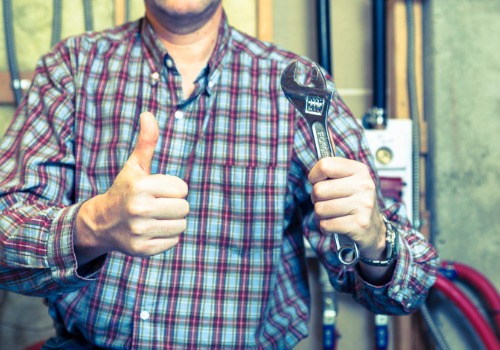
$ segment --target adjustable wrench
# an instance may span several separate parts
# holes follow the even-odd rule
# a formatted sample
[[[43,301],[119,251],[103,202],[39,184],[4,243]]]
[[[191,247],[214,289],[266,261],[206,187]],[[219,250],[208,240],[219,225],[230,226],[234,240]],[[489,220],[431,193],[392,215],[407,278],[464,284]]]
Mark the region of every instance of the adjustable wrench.
[[[305,119],[308,124],[314,140],[316,152],[318,159],[335,156],[327,126],[326,124],[328,112],[333,93],[332,91],[326,88],[326,80],[319,67],[314,63],[312,64],[311,81],[311,86],[302,85],[295,80],[295,73],[298,62],[293,60],[286,68],[281,77],[281,86],[284,93],[288,99]],[[333,236],[339,261],[346,266],[355,264],[359,258],[359,253],[357,245],[346,235],[334,233]]]

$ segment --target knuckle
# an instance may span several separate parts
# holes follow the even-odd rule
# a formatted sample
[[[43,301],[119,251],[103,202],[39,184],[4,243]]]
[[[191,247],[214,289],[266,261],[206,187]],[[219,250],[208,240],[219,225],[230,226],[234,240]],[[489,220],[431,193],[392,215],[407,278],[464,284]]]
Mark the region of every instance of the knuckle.
[[[176,220],[170,220],[166,226],[164,226],[166,236],[172,237],[177,236],[178,236],[184,232],[187,228],[187,220],[183,219],[180,219]]]
[[[137,178],[139,179],[134,179],[134,181],[129,182],[128,187],[129,193],[131,194],[135,194],[143,192],[145,184],[144,185],[144,181],[141,180],[143,179]]]
[[[370,198],[370,200],[368,200],[366,204],[366,208],[368,209],[369,213],[373,212],[376,208],[376,198]]]
[[[324,213],[325,207],[324,203],[322,202],[316,202],[314,205],[314,210],[317,215],[320,216]]]
[[[329,167],[330,159],[327,157],[323,158],[322,158],[318,161],[318,165],[323,169],[327,169]]]
[[[189,214],[190,210],[190,203],[185,200],[184,200],[181,205],[180,212],[182,216],[182,217],[186,217]]]
[[[178,230],[179,228],[179,233],[185,232],[185,231],[187,228],[187,221],[186,219],[182,219],[181,221],[180,219]]]
[[[369,173],[369,169],[367,165],[368,164],[366,164],[362,162],[357,162],[355,163],[356,165],[359,169],[358,171],[362,172]]]
[[[317,165],[321,173],[327,173],[330,167],[329,162],[327,158],[323,158],[318,161]]]
[[[371,178],[370,176],[363,184],[363,188],[364,188],[369,191],[374,192],[376,188],[375,184]]]
[[[178,244],[180,240],[179,236],[175,236],[167,240],[166,241],[163,247],[162,251],[165,251],[170,249],[174,247]]]
[[[175,197],[181,198],[185,198],[187,196],[188,192],[188,187],[187,183],[183,180],[177,177],[173,176],[168,176],[167,178],[169,181],[172,189],[175,194]]]
[[[131,240],[129,243],[128,251],[131,255],[138,256],[148,256],[147,251],[144,246],[143,242],[139,240]]]
[[[181,181],[181,184],[179,190],[180,190],[180,194],[184,197],[186,197],[187,196],[189,191],[188,190],[188,185],[183,181]]]
[[[313,200],[319,200],[317,199],[321,198],[322,188],[321,183],[318,183],[314,185],[311,192],[311,197],[312,195]]]
[[[361,202],[360,200],[359,206],[360,210],[367,213],[368,214],[372,213],[375,210],[376,206],[376,197],[372,196],[366,196]]]
[[[126,214],[132,217],[140,216],[144,215],[145,211],[145,204],[140,201],[134,200],[130,200],[132,201],[128,201],[126,208]]]
[[[180,238],[177,235],[176,237],[172,237],[167,239],[164,239],[159,242],[154,242],[150,250],[150,254],[148,255],[155,255],[163,252],[173,248],[174,247],[179,243]]]
[[[143,224],[138,220],[130,220],[129,223],[129,232],[130,232],[132,236],[141,236],[144,230]]]
[[[366,230],[370,227],[371,223],[370,219],[366,216],[360,216],[357,221],[358,225],[362,230]]]
[[[326,233],[329,233],[331,228],[330,224],[330,220],[324,219],[319,221],[319,226],[322,231]]]

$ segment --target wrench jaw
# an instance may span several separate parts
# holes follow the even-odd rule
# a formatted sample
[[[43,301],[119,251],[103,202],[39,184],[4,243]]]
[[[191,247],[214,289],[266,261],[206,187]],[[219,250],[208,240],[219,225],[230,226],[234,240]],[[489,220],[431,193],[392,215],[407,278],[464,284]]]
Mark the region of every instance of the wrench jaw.
[[[311,83],[308,85],[304,85],[296,81],[296,73],[298,61],[292,61],[285,69],[281,77],[281,86],[285,95],[294,106],[306,119],[311,126],[316,122],[321,122],[325,120],[328,113],[329,106],[333,95],[333,91],[326,89],[326,80],[319,67],[313,62],[311,69]]]
[[[294,60],[287,66],[282,74],[281,81],[282,86],[284,91],[287,91],[292,94],[295,90],[299,93],[305,88],[326,89],[326,80],[319,67],[316,63],[312,63],[311,68],[311,81],[310,85],[304,85],[296,81],[296,72],[298,64],[298,60]]]
[[[284,93],[287,98],[301,114],[304,109],[305,103],[303,96],[303,86],[296,81],[295,76],[298,61],[294,61],[288,65],[282,74],[281,79],[281,86]]]
[[[311,69],[312,69],[311,78],[311,83],[313,87],[320,89],[326,89],[327,83],[326,85],[326,80],[319,67],[316,63],[313,63]]]

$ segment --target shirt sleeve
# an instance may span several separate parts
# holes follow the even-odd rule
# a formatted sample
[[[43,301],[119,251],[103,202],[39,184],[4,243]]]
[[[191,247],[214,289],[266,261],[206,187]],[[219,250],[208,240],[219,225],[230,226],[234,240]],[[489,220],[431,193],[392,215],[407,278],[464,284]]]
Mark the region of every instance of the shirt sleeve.
[[[400,247],[394,272],[391,281],[385,285],[375,286],[365,281],[357,267],[353,266],[345,268],[338,260],[333,239],[322,235],[310,199],[310,195],[312,187],[307,178],[309,171],[317,161],[314,149],[314,142],[304,118],[298,117],[290,175],[295,199],[302,209],[304,235],[319,259],[328,272],[331,283],[338,291],[352,294],[357,301],[375,313],[398,314],[406,314],[415,310],[424,302],[430,288],[434,284],[439,260],[434,249],[419,232],[413,230],[400,203],[383,210],[386,217],[393,222],[399,231]],[[374,181],[378,184],[378,179],[372,155],[369,150],[361,127],[335,91],[330,108],[328,126],[336,147],[336,155],[362,162],[369,166]],[[379,208],[385,208],[379,189]],[[335,90],[333,83],[329,82],[329,88]]]
[[[75,162],[73,150],[74,87],[72,75],[74,64],[70,57],[71,45],[59,44],[54,51],[41,59],[38,65],[30,89],[18,108],[10,125],[0,143],[0,223],[0,287],[23,294],[42,296],[71,291],[87,284],[98,269],[78,269],[73,247],[73,232],[76,216],[81,204],[72,202],[75,171]],[[86,271],[81,276],[77,271]]]

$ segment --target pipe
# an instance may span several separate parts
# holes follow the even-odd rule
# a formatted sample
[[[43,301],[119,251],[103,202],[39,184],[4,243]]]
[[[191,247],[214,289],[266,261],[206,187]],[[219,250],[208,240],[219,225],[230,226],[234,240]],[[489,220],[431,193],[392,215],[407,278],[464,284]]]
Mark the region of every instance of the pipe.
[[[386,0],[373,0],[372,5],[372,17],[373,47],[372,51],[373,71],[373,97],[372,108],[363,116],[362,120],[363,126],[367,129],[381,129],[386,128],[387,124],[386,103],[386,19]]]
[[[7,58],[9,69],[10,76],[11,80],[11,85],[14,95],[16,105],[20,105],[19,104],[22,98],[22,82],[20,77],[17,59],[15,51],[15,40],[13,24],[13,19],[12,0],[3,0],[3,11],[4,27],[6,48],[7,54]]]
[[[92,5],[92,1],[90,0],[83,0],[84,14],[85,30],[86,32],[93,31],[94,27],[93,14]]]
[[[52,29],[51,42],[51,46],[53,46],[61,40],[62,24],[62,0],[53,0],[53,14]]]
[[[130,0],[126,0],[125,5],[125,21],[128,22],[130,21],[131,17],[131,5]]]
[[[337,343],[338,335],[336,327],[338,311],[337,306],[337,297],[336,292],[329,279],[326,269],[320,264],[319,264],[320,282],[322,293],[322,299],[323,303],[322,307],[323,313],[322,321],[323,327],[323,336],[322,340],[323,346],[323,350],[335,350],[337,347]]]
[[[318,49],[318,62],[328,73],[332,74],[331,57],[331,52],[330,27],[330,11],[329,0],[317,0],[317,17]]]
[[[495,287],[485,276],[475,269],[467,265],[461,263],[449,261],[443,261],[441,264],[442,268],[442,272],[447,278],[452,280],[456,278],[465,282],[482,296],[488,307],[496,328],[497,334],[500,334],[500,297]]]
[[[442,293],[449,299],[462,311],[473,327],[485,346],[489,350],[500,350],[500,345],[493,331],[472,303],[461,290],[445,277],[438,274],[434,287]]]
[[[384,314],[375,314],[375,345],[376,343],[375,350],[387,350],[389,341],[389,332],[388,328],[389,320],[389,316]]]
[[[418,230],[421,226],[420,215],[420,125],[417,96],[415,73],[415,42],[414,23],[413,0],[406,0],[407,28],[408,45],[407,50],[407,70],[408,90],[410,117],[412,121],[412,193],[412,223],[414,228]]]
[[[439,329],[430,312],[426,304],[421,307],[420,311],[426,324],[428,329],[433,337],[436,345],[439,350],[451,350],[442,333]]]
[[[385,0],[373,0],[372,23],[372,27],[374,40],[373,55],[373,107],[386,110],[386,18],[385,13],[386,11]]]

